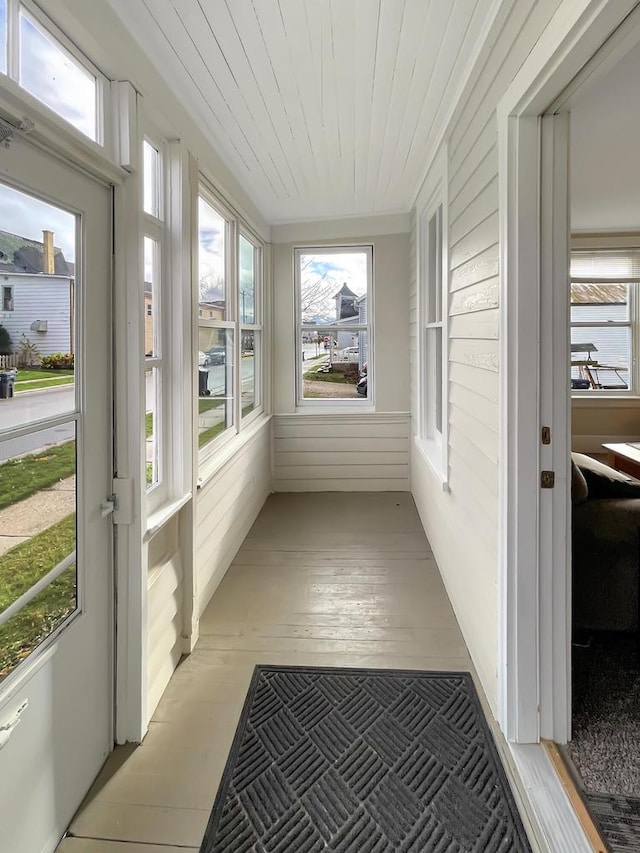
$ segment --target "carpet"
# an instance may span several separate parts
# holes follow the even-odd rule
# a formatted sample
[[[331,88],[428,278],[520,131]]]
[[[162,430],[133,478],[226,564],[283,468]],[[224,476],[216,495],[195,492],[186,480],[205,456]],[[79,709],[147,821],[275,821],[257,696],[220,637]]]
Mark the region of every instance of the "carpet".
[[[392,853],[528,853],[530,847],[469,673],[258,666],[255,671],[201,847],[201,853]]]
[[[586,799],[593,816],[612,853],[636,853],[640,848],[640,799],[615,795],[598,794],[587,792]]]

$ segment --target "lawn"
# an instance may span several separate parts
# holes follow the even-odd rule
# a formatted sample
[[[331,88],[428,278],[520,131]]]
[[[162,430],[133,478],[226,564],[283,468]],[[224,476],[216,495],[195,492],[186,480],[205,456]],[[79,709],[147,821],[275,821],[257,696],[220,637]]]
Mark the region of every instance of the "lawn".
[[[8,461],[0,466],[0,510],[75,474],[75,442],[71,441],[45,449],[40,452]]]
[[[347,382],[345,374],[340,371],[335,371],[325,372],[314,370],[304,372],[303,377],[305,380],[316,381],[320,381],[341,384],[355,384]]]
[[[20,369],[17,374],[14,389],[16,391],[36,390],[42,388],[73,384],[74,380],[74,371],[64,370]]]
[[[7,623],[0,628],[0,680],[4,677],[63,621],[76,608],[76,569],[74,564],[22,609]],[[75,513],[71,515],[25,542],[18,545],[0,557],[0,611],[4,610],[72,552],[75,547]]]

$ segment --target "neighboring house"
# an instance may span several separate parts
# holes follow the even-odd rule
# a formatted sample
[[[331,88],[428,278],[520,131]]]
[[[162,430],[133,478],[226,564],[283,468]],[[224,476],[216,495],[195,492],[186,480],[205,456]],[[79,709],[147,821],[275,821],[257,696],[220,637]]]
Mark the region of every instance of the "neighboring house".
[[[61,250],[53,247],[53,233],[44,231],[44,242],[35,241],[0,230],[0,323],[10,334],[14,351],[24,337],[37,347],[40,355],[48,355],[57,352],[72,352],[74,345],[74,265],[66,261]]]

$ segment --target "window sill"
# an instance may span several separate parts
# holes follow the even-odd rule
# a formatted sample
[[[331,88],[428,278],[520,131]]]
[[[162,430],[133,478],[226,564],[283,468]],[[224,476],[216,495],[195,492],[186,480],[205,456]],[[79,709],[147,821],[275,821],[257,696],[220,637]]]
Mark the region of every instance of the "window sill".
[[[633,408],[640,406],[640,396],[628,394],[622,395],[617,395],[605,394],[607,395],[593,394],[592,396],[572,394],[571,397],[571,406],[577,408],[603,407],[620,408],[630,407]]]
[[[187,493],[179,498],[171,501],[163,505],[148,516],[147,520],[146,531],[143,537],[143,542],[148,542],[167,522],[174,515],[191,499],[191,493]]]
[[[241,432],[222,445],[218,452],[214,452],[200,465],[196,489],[200,490],[224,468],[235,456],[269,424],[272,415],[263,414],[254,420]]]
[[[442,449],[434,442],[430,442],[423,439],[418,436],[414,436],[414,444],[421,456],[437,479],[443,492],[450,492],[448,477],[444,475],[442,469],[438,463],[442,456]]]

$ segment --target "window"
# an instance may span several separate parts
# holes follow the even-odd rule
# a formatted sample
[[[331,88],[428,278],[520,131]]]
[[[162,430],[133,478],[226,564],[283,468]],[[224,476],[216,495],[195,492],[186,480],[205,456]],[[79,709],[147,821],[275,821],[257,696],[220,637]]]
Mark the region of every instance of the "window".
[[[373,250],[371,246],[332,246],[295,249],[295,273],[297,328],[298,404],[305,405],[331,404],[340,406],[372,401],[373,352],[371,347]]]
[[[262,247],[237,218],[208,191],[203,191],[199,198],[198,210],[199,252],[198,287],[198,446],[203,460],[223,440],[241,430],[244,422],[262,409]]]
[[[571,323],[571,388],[576,394],[638,393],[638,383],[633,366],[635,362],[638,343],[638,285],[640,281],[640,249],[600,250],[576,250],[571,255],[570,319]]]
[[[16,0],[0,0],[0,72],[7,74],[25,90],[90,139],[102,143],[99,110],[104,79],[41,12],[29,3],[21,3]]]
[[[13,311],[14,306],[13,297],[13,290],[12,286],[2,286],[2,310],[6,312]]]
[[[147,491],[151,493],[162,484],[164,477],[162,465],[166,423],[163,417],[164,386],[167,379],[164,360],[164,339],[162,318],[163,248],[165,231],[163,198],[164,194],[164,179],[162,146],[145,138],[143,145],[143,231],[142,244],[143,266],[144,317],[145,435],[145,459]]]
[[[420,444],[432,466],[443,482],[447,482],[447,386],[448,382],[447,365],[447,331],[448,297],[445,209],[443,201],[439,200],[436,204],[427,208],[419,219],[419,284],[421,300],[420,373],[421,381]]]

